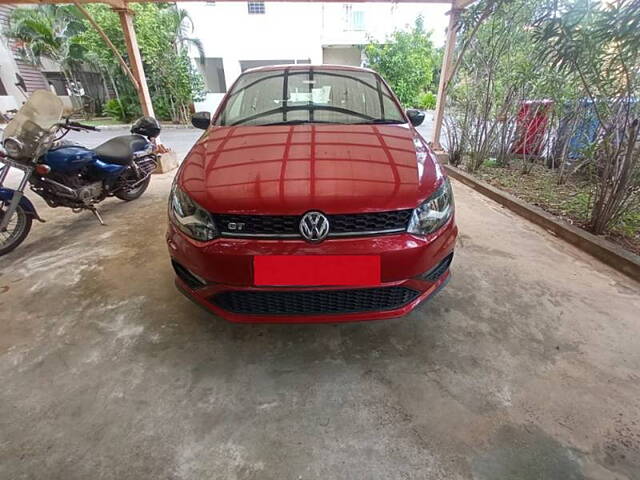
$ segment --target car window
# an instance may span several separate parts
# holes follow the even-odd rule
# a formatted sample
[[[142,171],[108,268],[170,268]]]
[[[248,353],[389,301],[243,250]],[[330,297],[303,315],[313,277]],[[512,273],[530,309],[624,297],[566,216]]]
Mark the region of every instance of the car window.
[[[263,125],[289,123],[335,123],[344,124],[367,123],[405,123],[404,118],[386,85],[374,73],[361,71],[316,69],[304,70],[293,70],[283,69],[274,71],[250,72],[243,74],[235,85],[216,121],[217,125]]]

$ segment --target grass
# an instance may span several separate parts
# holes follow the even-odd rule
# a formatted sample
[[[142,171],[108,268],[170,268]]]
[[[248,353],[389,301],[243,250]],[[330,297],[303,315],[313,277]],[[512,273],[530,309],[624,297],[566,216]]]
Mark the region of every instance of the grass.
[[[494,160],[487,160],[474,175],[482,180],[550,213],[554,214],[569,223],[584,228],[588,220],[590,214],[593,185],[588,179],[576,175],[572,177],[564,184],[558,186],[557,179],[557,173],[541,165],[535,165],[530,174],[523,174],[520,170],[521,164],[515,159],[509,167],[503,167],[496,164]],[[640,204],[629,210],[611,229],[605,237],[611,241],[636,254],[640,254]]]

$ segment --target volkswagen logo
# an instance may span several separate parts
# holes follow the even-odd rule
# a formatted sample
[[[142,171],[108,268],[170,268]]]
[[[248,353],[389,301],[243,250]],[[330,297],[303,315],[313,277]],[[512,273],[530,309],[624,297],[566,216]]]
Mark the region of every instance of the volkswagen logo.
[[[329,232],[329,222],[326,216],[320,212],[312,211],[304,214],[300,222],[299,227],[300,232],[303,238],[309,242],[315,243],[323,241],[327,236]]]

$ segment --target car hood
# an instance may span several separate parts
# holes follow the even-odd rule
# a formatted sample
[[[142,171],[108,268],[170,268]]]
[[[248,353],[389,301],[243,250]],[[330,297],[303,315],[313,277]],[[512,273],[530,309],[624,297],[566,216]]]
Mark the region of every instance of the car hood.
[[[211,127],[197,142],[188,155],[180,171],[179,184],[202,207],[214,213],[261,214],[300,214],[310,210],[317,210],[332,214],[394,210],[416,207],[434,191],[442,175],[440,168],[431,151],[411,127],[404,125],[297,125],[293,126],[273,126]]]

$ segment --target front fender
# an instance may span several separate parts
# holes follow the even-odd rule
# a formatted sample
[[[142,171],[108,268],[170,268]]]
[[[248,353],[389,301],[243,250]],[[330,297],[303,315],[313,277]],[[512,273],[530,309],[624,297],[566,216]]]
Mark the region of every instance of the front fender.
[[[19,205],[24,209],[25,213],[31,216],[40,221],[43,221],[39,216],[33,204],[27,197],[23,195],[19,203]],[[7,202],[11,201],[14,194],[14,190],[8,188],[0,187],[0,200]]]

